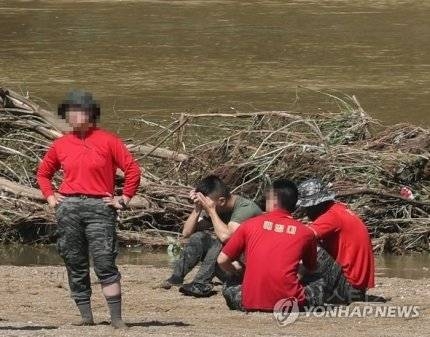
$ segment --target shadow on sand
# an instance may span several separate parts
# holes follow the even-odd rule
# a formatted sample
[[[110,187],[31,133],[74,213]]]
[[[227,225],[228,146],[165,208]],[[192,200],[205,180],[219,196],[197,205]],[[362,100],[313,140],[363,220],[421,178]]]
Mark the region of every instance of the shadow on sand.
[[[126,324],[129,328],[134,327],[161,327],[168,326],[183,327],[187,327],[192,325],[181,321],[163,322],[164,321],[152,320],[154,321],[134,322],[126,322]],[[96,325],[110,325],[110,323],[106,321],[104,321]]]
[[[59,328],[56,326],[0,326],[0,331],[2,330],[6,330],[25,331],[29,331],[48,330],[54,330]]]

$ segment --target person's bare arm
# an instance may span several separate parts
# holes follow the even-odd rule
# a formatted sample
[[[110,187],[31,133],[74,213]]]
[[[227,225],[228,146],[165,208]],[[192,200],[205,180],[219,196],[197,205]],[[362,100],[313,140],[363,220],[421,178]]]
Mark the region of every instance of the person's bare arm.
[[[240,223],[233,221],[231,221],[227,224],[230,234],[232,234],[237,230],[240,225]]]
[[[234,262],[229,258],[229,256],[222,252],[218,255],[217,261],[221,269],[225,271],[226,273],[235,275],[238,274],[238,270],[236,266],[235,268]]]
[[[183,227],[182,234],[184,238],[186,238],[192,235],[195,231],[197,227],[197,224],[202,210],[194,209],[193,210],[185,222]]]
[[[183,227],[182,234],[184,238],[188,238],[190,236],[196,231],[199,219],[202,211],[202,207],[199,203],[197,198],[195,190],[191,190],[189,196],[191,200],[192,200],[194,204],[194,208],[193,210],[185,222]]]
[[[217,261],[221,268],[228,273],[233,275],[240,276],[243,272],[241,264],[235,260],[244,252],[246,244],[246,227],[240,227],[231,237],[229,241],[225,244],[222,250],[218,256]]]
[[[212,210],[208,215],[210,216],[214,229],[214,231],[219,240],[223,243],[227,241],[231,236],[231,234],[228,228],[227,224],[224,223],[220,218],[215,210]]]

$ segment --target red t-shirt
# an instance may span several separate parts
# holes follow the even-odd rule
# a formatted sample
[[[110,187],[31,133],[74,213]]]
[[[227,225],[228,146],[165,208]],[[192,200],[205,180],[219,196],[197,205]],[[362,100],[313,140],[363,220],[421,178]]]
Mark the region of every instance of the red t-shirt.
[[[362,220],[342,203],[335,202],[328,211],[316,219],[310,228],[314,230],[318,238],[322,240],[322,245],[341,267],[345,276],[352,286],[359,289],[366,289],[374,287],[374,259],[370,237],[367,229]]]
[[[313,271],[317,266],[316,255],[316,239],[314,233],[306,226],[293,218],[287,211],[277,210],[250,219],[242,223],[226,244],[222,251],[233,261],[244,251],[246,265],[242,289],[242,306],[247,310],[271,311],[279,300],[286,298],[296,298],[300,306],[305,303],[304,289],[297,276],[299,264],[302,259],[306,268]]]
[[[63,180],[58,191],[63,194],[78,194],[97,195],[101,196],[114,193],[114,178],[118,167],[124,172],[125,180],[122,193],[128,197],[134,196],[140,183],[140,168],[122,141],[115,135],[99,128],[91,128],[85,137],[81,139],[73,132],[69,133],[54,141],[52,145],[44,157],[37,171],[37,181],[45,198],[53,194],[53,188],[51,180],[55,172],[61,168],[63,172]]]

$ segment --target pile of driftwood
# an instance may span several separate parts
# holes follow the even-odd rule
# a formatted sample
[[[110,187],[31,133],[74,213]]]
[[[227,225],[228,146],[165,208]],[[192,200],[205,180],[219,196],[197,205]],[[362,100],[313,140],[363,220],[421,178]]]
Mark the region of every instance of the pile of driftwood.
[[[119,237],[123,243],[141,243],[153,246],[166,243],[165,236],[177,233],[191,206],[187,198],[190,187],[196,180],[209,173],[215,173],[223,177],[235,191],[262,202],[265,188],[274,178],[287,177],[298,182],[311,177],[319,177],[330,183],[340,199],[346,202],[363,217],[372,235],[376,252],[428,251],[430,234],[430,161],[430,130],[404,123],[387,127],[367,115],[355,97],[320,92],[329,101],[336,103],[336,112],[298,113],[283,111],[262,111],[246,113],[236,111],[195,114],[174,114],[170,125],[160,125],[142,118],[131,121],[135,126],[150,127],[151,133],[144,139],[127,144],[145,170],[137,197],[133,199],[131,210],[121,214]],[[0,186],[3,206],[0,210],[0,240],[5,242],[18,241],[52,241],[55,227],[53,213],[44,202],[35,182],[35,172],[38,164],[52,140],[68,131],[67,126],[52,113],[26,97],[2,88],[0,92]],[[405,186],[412,192],[412,196],[399,193]],[[123,178],[118,171],[118,184]]]

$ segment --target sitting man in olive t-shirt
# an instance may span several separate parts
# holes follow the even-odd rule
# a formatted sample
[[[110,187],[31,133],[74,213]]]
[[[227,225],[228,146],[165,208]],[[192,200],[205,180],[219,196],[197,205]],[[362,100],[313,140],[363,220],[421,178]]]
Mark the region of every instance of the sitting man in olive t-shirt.
[[[194,203],[194,208],[184,225],[182,235],[189,240],[179,258],[175,263],[172,275],[162,283],[162,288],[169,289],[174,285],[182,285],[179,289],[185,295],[197,297],[206,297],[211,296],[213,287],[212,280],[215,275],[222,280],[226,276],[218,267],[216,261],[223,245],[244,220],[261,214],[261,209],[252,201],[238,195],[232,194],[222,180],[216,176],[212,175],[201,180],[190,194],[190,198]],[[184,277],[201,261],[199,270],[191,283],[183,285]],[[206,230],[199,230],[199,227],[203,227],[209,223],[213,228],[213,232]]]

